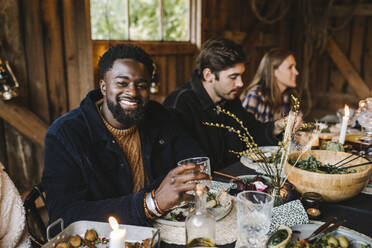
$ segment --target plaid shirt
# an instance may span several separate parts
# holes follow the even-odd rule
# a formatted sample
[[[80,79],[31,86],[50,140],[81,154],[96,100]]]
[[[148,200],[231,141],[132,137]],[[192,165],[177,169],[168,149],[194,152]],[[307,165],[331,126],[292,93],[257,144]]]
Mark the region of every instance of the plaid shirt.
[[[258,86],[255,86],[247,93],[242,102],[243,107],[247,110],[245,111],[252,113],[255,117],[255,118],[261,122],[265,122],[274,121],[274,111],[272,107],[266,99],[266,97],[262,95],[262,92],[260,91]],[[284,94],[283,97],[283,113],[282,113],[285,117],[289,112],[290,105],[289,104],[289,98],[287,94]]]

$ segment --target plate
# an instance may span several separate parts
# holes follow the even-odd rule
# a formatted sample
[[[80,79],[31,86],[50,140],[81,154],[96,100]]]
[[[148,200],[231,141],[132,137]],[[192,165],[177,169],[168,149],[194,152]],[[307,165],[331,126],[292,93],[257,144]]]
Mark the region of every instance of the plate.
[[[215,217],[216,221],[223,219],[231,210],[233,205],[233,204],[231,197],[226,207],[219,206],[209,209],[213,214]],[[235,183],[226,183],[214,181],[211,181],[210,188],[210,192],[215,193],[219,192],[223,188],[227,193],[230,189],[234,184]],[[174,221],[163,218],[159,218],[154,221],[160,224],[178,227],[184,227],[185,223],[184,221]]]
[[[45,244],[41,248],[54,248],[58,243],[63,242],[68,242],[70,237],[77,234],[84,238],[85,232],[89,229],[94,229],[97,233],[100,238],[105,238],[109,239],[112,229],[109,223],[105,222],[85,221],[78,221],[72,223],[64,229],[58,234]],[[120,228],[126,229],[126,242],[136,243],[137,242],[141,242],[146,239],[153,238],[155,242],[152,247],[157,247],[157,244],[160,239],[159,230],[155,228],[149,227],[138,226],[130,225],[120,225]],[[63,225],[62,219],[59,219],[48,226],[47,232],[49,232],[49,229],[58,225]],[[109,247],[110,242],[106,244],[94,244],[98,248],[105,248]]]
[[[263,174],[265,174],[263,170],[261,168],[259,164],[260,164],[260,162],[256,162],[251,160],[248,156],[243,156],[240,158],[240,162],[245,166],[256,171],[257,172]],[[277,151],[280,148],[277,146],[263,146],[258,148],[268,157],[274,155]],[[284,169],[283,172],[284,174]]]
[[[363,244],[365,245],[369,244],[372,245],[372,239],[369,237],[365,235],[348,228],[342,226],[332,233],[332,234],[336,236],[336,237],[341,236],[345,236],[349,241],[351,245],[348,247],[353,248],[360,248],[359,244]],[[299,240],[306,238],[315,230],[321,225],[325,222],[316,221],[312,221],[308,224],[305,224],[293,226],[290,228],[293,230],[301,232],[299,233],[293,233],[294,238],[299,238]]]

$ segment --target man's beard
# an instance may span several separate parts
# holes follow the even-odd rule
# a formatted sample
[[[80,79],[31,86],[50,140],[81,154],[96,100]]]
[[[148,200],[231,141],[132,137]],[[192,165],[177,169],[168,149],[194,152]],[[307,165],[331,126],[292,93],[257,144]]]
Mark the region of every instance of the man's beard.
[[[116,105],[114,102],[107,98],[107,105],[112,114],[115,119],[126,127],[130,127],[134,125],[136,125],[142,120],[143,120],[145,112],[145,105],[142,99],[138,97],[138,99],[136,96],[135,100],[139,103],[137,109],[129,110],[123,109],[119,103],[120,99],[119,97],[116,97]]]

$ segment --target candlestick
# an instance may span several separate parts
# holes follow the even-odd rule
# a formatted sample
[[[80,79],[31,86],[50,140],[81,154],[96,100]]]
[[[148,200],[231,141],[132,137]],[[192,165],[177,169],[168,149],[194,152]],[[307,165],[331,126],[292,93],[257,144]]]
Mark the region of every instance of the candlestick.
[[[346,133],[348,123],[349,119],[349,109],[348,105],[345,105],[344,112],[345,114],[343,118],[342,119],[342,123],[340,131],[339,142],[339,143],[344,144]]]
[[[113,217],[109,217],[109,221],[110,225],[113,230],[110,234],[109,247],[112,248],[121,248],[125,247],[125,239],[126,229],[120,229],[117,220]]]

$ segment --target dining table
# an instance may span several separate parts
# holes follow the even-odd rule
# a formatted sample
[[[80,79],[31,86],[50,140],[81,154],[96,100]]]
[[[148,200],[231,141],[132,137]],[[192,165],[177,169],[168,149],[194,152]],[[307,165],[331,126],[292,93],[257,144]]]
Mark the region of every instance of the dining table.
[[[343,226],[368,236],[372,238],[372,195],[361,193],[351,199],[345,201],[333,203],[327,202],[322,202],[320,206],[322,214],[316,220],[324,222],[335,216],[339,218],[345,219]],[[219,171],[221,172],[235,177],[245,175],[257,175],[256,171],[243,165],[240,161],[238,161]],[[213,180],[224,182],[231,182],[231,179],[223,176],[212,173]],[[180,248],[185,246],[164,243],[166,242],[161,242],[161,247],[166,248]],[[230,244],[219,246],[217,247],[230,248],[235,247],[235,242]],[[300,194],[298,194],[299,198]]]
[[[372,195],[361,193],[356,196],[348,200],[339,202],[322,202],[320,205],[322,214],[318,220],[321,221],[325,221],[334,216],[345,219],[345,223],[342,225],[344,226],[371,237],[372,235]],[[257,174],[256,171],[245,166],[239,161],[237,161],[224,169],[220,171],[231,176],[250,175]],[[222,181],[228,181],[230,180],[218,175],[213,175],[213,180]]]

